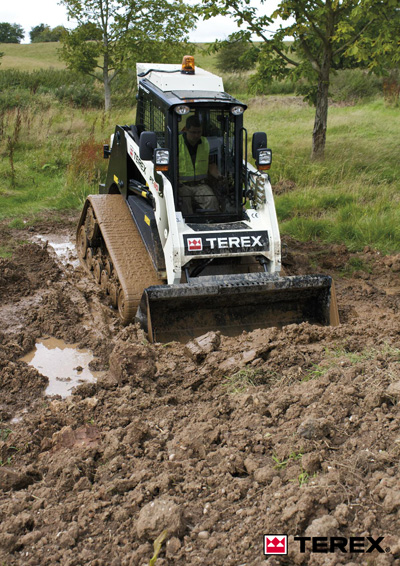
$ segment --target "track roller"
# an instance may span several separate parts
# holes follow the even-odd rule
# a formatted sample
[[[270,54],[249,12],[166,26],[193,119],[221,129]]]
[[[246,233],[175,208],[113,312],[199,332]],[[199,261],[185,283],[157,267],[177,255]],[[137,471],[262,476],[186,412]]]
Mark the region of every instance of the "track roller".
[[[110,299],[111,306],[116,309],[118,305],[118,287],[116,283],[112,282],[110,282],[108,287]]]
[[[103,266],[102,262],[97,259],[94,259],[93,262],[93,271],[94,277],[97,283],[100,283],[101,281],[101,274],[103,270]]]
[[[89,247],[87,250],[86,255],[86,262],[87,266],[90,271],[93,269],[94,255],[93,249]]]
[[[80,259],[84,260],[85,259],[88,247],[88,241],[85,228],[84,226],[81,226],[78,233],[77,240],[77,252],[80,258]]]
[[[106,270],[104,268],[101,273],[100,284],[102,289],[107,293],[108,293],[109,285],[109,276]]]

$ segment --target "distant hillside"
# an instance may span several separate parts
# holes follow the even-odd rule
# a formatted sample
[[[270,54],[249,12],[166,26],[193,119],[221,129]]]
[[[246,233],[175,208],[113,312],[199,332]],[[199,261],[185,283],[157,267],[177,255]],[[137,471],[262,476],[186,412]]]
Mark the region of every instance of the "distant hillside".
[[[61,44],[57,42],[52,43],[48,42],[45,43],[23,44],[0,44],[0,52],[4,52],[4,56],[0,61],[0,70],[5,69],[17,69],[23,71],[31,71],[39,69],[66,69],[66,64],[58,59],[58,50]],[[196,59],[196,64],[212,72],[216,72],[215,61],[215,54],[210,55],[203,53],[201,48],[207,47],[208,44],[195,44],[193,47],[193,53]]]
[[[16,69],[24,71],[31,71],[39,69],[65,69],[67,65],[58,59],[58,50],[61,45],[57,42],[52,43],[16,44],[0,44],[0,52],[5,53],[0,62],[0,69]]]

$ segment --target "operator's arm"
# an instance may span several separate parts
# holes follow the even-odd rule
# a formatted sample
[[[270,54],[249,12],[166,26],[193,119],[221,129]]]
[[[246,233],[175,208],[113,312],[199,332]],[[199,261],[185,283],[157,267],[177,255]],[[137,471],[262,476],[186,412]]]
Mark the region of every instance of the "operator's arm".
[[[213,163],[209,163],[208,173],[213,177],[218,179],[220,176],[220,174],[216,163],[214,161]]]

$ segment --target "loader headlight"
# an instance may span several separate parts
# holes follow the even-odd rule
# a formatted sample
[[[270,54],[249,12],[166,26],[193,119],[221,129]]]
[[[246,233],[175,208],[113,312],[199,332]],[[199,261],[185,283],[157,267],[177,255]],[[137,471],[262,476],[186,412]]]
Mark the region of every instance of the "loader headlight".
[[[185,115],[190,112],[190,108],[188,106],[184,105],[180,105],[176,107],[175,108],[175,112],[179,115]]]
[[[156,171],[168,171],[169,165],[169,151],[168,149],[164,149],[156,148],[154,151],[154,163]]]
[[[270,169],[271,164],[272,160],[272,151],[271,149],[259,148],[257,151],[256,163],[259,170],[265,170]]]
[[[244,110],[245,109],[241,106],[232,106],[230,110],[233,115],[237,116],[243,114]]]

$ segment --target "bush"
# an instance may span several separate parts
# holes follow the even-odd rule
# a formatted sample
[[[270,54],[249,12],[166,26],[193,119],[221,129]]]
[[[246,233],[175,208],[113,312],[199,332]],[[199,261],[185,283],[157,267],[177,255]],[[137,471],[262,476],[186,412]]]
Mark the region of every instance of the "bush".
[[[93,78],[80,75],[67,70],[42,69],[30,72],[26,71],[21,71],[14,69],[7,69],[5,70],[0,70],[0,90],[17,87],[28,90],[34,94],[38,91],[39,85],[43,90],[52,91],[61,86],[75,83],[86,84],[95,82]]]
[[[360,69],[346,69],[337,72],[331,79],[331,84],[329,89],[332,100],[336,102],[349,101],[354,101],[364,99],[372,98],[383,93],[383,80],[375,75],[368,73],[368,71]]]
[[[258,49],[246,42],[242,41],[227,43],[217,52],[216,59],[216,66],[219,71],[226,72],[234,72],[254,69],[258,54]]]
[[[251,76],[248,82],[248,90],[249,94],[258,95],[270,95],[293,94],[295,93],[296,88],[294,83],[288,79],[279,81],[271,79],[265,80],[266,79],[261,80],[259,75],[256,74]]]
[[[125,108],[136,104],[135,96],[137,91],[137,83],[136,70],[129,69],[115,77],[111,84],[112,101],[113,107]]]
[[[224,90],[230,94],[235,93],[236,95],[243,94],[247,93],[248,88],[248,78],[247,73],[231,73],[222,75],[223,80]]]
[[[29,91],[21,89],[11,89],[3,91],[2,92],[0,88],[0,112],[17,108],[25,109],[31,107],[32,107],[32,97]],[[39,107],[43,108],[43,109],[48,107],[49,103],[44,103],[44,101],[40,101],[44,104],[39,103]]]
[[[77,107],[89,107],[100,108],[103,104],[103,97],[102,90],[95,87],[95,79],[66,70],[43,69],[31,72],[10,69],[0,71],[0,109],[13,108],[17,106],[25,107],[33,103],[44,104],[43,94],[51,94],[59,100]]]
[[[72,105],[76,107],[91,108],[102,108],[104,104],[104,95],[99,91],[95,89],[94,85],[76,84],[72,84],[68,85],[60,86],[54,93],[58,100]]]

